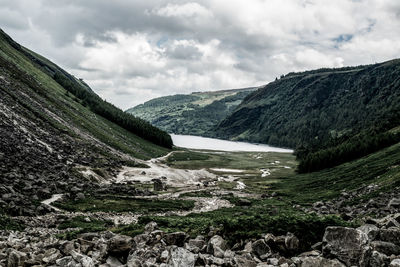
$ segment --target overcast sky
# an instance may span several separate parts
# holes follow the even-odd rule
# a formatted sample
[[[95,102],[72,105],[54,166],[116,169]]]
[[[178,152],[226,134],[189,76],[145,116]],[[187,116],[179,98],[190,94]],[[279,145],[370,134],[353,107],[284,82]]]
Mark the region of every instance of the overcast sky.
[[[324,67],[336,67],[374,63],[400,57],[400,0],[195,0],[191,1],[131,0],[0,0],[0,27],[23,45],[47,57],[76,76],[82,78],[102,97],[122,108],[126,109],[155,97],[179,93],[255,86],[268,83],[276,77],[289,72]]]

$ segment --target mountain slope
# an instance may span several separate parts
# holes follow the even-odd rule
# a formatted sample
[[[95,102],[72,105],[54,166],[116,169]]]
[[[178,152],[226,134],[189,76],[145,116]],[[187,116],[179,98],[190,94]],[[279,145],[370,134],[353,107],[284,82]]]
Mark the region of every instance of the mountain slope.
[[[225,90],[208,92],[196,92],[189,95],[180,94],[153,99],[135,107],[127,110],[127,112],[141,118],[170,133],[208,136],[212,135],[211,131],[217,124],[234,110],[249,93],[253,92],[257,88],[246,88],[242,89]]]
[[[400,60],[394,60],[383,63],[365,66],[351,67],[336,69],[323,69],[298,73],[291,73],[271,83],[251,94],[237,107],[233,113],[220,123],[216,130],[218,137],[264,143],[289,147],[306,146],[323,146],[335,139],[353,136],[361,131],[374,128],[383,130],[387,130],[400,124]]]
[[[146,159],[166,154],[169,150],[137,136],[125,125],[118,122],[114,123],[95,113],[103,107],[118,115],[118,109],[102,101],[84,82],[75,78],[51,62],[20,46],[0,30],[0,183],[1,194],[0,209],[10,214],[30,214],[44,212],[39,201],[55,193],[68,191],[74,193],[93,187],[92,179],[108,179],[115,175],[117,168],[123,165],[133,165],[138,164],[135,158]],[[87,92],[84,99],[68,91],[54,79],[56,73],[69,80],[79,92]],[[142,121],[129,116],[123,119],[133,124],[138,122],[145,126],[140,129],[152,129],[157,133],[164,134],[166,139],[171,139],[168,135]],[[97,111],[91,105],[90,100],[99,105]]]

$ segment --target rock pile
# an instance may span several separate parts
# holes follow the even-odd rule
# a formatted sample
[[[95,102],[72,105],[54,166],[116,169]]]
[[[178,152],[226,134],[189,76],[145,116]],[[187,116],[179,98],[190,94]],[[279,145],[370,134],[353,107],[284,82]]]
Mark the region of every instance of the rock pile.
[[[191,239],[185,232],[167,233],[158,229],[157,224],[153,222],[146,225],[144,233],[133,237],[119,235],[109,232],[80,234],[78,238],[70,241],[60,240],[49,233],[43,235],[43,231],[12,232],[6,231],[0,232],[0,266],[80,266],[84,267],[97,266],[109,267],[118,266],[138,267],[145,266],[239,266],[247,267],[288,266],[330,266],[334,267],[351,266],[400,266],[400,228],[391,224],[399,221],[400,213],[358,228],[334,227],[327,227],[322,242],[315,244],[310,251],[300,253],[300,240],[291,233],[281,236],[266,234],[261,238],[238,243],[230,247],[225,239],[217,234],[207,238],[201,235]]]
[[[330,201],[325,202],[321,201],[314,203],[311,209],[304,211],[312,211],[321,214],[341,214],[344,219],[351,219],[362,216],[363,217],[372,214],[377,217],[383,217],[397,212],[400,207],[400,187],[393,188],[390,192],[378,192],[381,188],[377,185],[372,184],[370,185],[366,185],[352,191],[342,191],[339,197]],[[364,197],[375,193],[377,196],[373,198]]]

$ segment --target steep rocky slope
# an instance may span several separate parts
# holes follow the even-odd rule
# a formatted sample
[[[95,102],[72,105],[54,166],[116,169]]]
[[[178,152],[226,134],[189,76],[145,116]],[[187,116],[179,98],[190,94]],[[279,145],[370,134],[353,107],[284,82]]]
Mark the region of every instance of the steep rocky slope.
[[[251,88],[238,89],[204,92],[197,92],[187,95],[181,94],[157,98],[127,110],[127,112],[139,117],[168,132],[178,134],[184,134],[206,136],[212,136],[211,130],[216,127],[216,125],[233,111],[247,95],[258,88]]]
[[[290,147],[313,144],[319,145],[327,142],[328,140],[356,134],[363,129],[376,128],[391,128],[399,125],[400,111],[400,59],[372,65],[334,69],[322,69],[297,73],[291,73],[271,83],[251,94],[235,109],[233,113],[220,123],[216,130],[218,137],[265,143]]]
[[[98,98],[83,81],[77,79],[52,63],[17,44],[3,32],[0,32],[0,191],[1,195],[0,211],[14,215],[23,214],[28,215],[45,212],[45,207],[39,204],[41,200],[54,194],[67,191],[74,194],[97,185],[91,181],[95,179],[105,181],[114,175],[117,168],[123,165],[138,165],[136,158],[145,159],[166,154],[168,150],[143,139],[91,111],[84,101],[70,93],[52,78],[56,70],[89,94]]]

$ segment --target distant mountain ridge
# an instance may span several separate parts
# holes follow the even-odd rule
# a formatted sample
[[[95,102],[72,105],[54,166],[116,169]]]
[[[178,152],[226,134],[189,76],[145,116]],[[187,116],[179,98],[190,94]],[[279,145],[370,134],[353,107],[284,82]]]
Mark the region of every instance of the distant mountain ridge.
[[[180,94],[152,99],[143,104],[137,106],[127,110],[126,112],[130,113],[149,122],[158,127],[170,133],[208,136],[212,136],[212,130],[218,123],[232,112],[241,102],[246,96],[257,89],[259,87],[249,87],[251,88],[232,89],[215,91],[199,92],[194,92],[190,94]]]

